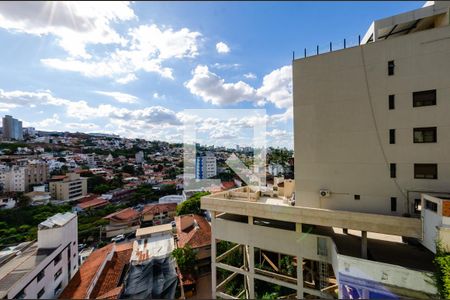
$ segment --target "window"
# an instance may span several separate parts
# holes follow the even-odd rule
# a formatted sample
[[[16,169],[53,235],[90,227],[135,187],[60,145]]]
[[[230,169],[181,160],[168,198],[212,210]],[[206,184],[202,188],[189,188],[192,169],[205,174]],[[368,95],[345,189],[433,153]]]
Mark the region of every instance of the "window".
[[[418,107],[425,106],[436,105],[436,90],[429,90],[425,91],[413,92],[413,107]]]
[[[45,292],[45,288],[43,288],[38,292],[37,297],[39,299],[43,296]]]
[[[54,261],[54,265],[55,265],[61,261],[62,257],[61,253],[60,253],[55,257]]]
[[[25,288],[24,288],[14,297],[12,298],[16,299],[25,299],[26,297]]]
[[[437,203],[427,200],[425,202],[425,207],[427,210],[431,210],[432,211],[437,212]]]
[[[328,255],[327,246],[327,241],[326,239],[321,237],[317,237],[317,255],[323,256],[327,256]]]
[[[396,165],[395,163],[391,163],[390,166],[390,177],[392,178],[396,178]]]
[[[62,273],[62,268],[60,268],[54,275],[54,280],[57,280]]]
[[[54,290],[54,295],[55,297],[58,296],[61,291],[62,286],[62,282],[60,282],[56,288]]]
[[[414,128],[413,131],[413,135],[414,143],[436,143],[437,141],[437,128],[435,127],[425,127],[423,128]]]
[[[44,278],[45,274],[45,269],[41,271],[40,271],[37,276],[37,280],[38,282]]]
[[[394,71],[395,65],[393,60],[391,61],[389,61],[388,64],[388,75],[390,76],[394,75]]]
[[[360,200],[360,195],[354,195],[354,200]]]
[[[437,164],[414,164],[414,178],[417,179],[437,179]]]
[[[389,132],[389,144],[395,144],[395,129],[390,129]]]
[[[389,110],[391,110],[395,109],[395,95],[389,95]]]
[[[414,212],[415,214],[419,214],[421,211],[421,199],[414,199]]]
[[[397,198],[395,197],[391,197],[391,212],[396,212],[397,210]]]

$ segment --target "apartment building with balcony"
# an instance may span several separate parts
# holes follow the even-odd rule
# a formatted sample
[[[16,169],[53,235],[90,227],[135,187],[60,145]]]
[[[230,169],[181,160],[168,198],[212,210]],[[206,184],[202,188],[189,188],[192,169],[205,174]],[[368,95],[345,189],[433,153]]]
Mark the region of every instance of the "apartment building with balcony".
[[[78,270],[78,243],[77,216],[72,213],[66,213],[64,214],[56,214],[38,225],[38,236],[37,241],[25,242],[18,245],[7,248],[0,251],[0,299],[56,299],[68,283]]]
[[[271,187],[244,187],[202,197],[201,207],[211,212],[212,296],[228,299],[247,298],[260,298],[268,293],[287,298],[434,298],[437,291],[431,280],[437,239],[450,251],[450,162],[447,153],[450,149],[447,113],[450,109],[447,99],[450,85],[446,75],[450,66],[450,49],[449,2],[427,2],[422,8],[373,22],[361,45],[293,61],[295,182],[279,182]]]
[[[49,190],[53,198],[57,200],[67,200],[71,201],[79,199],[87,195],[87,178],[82,177],[78,174],[74,173],[67,173],[69,174],[58,176],[54,176],[49,183]]]

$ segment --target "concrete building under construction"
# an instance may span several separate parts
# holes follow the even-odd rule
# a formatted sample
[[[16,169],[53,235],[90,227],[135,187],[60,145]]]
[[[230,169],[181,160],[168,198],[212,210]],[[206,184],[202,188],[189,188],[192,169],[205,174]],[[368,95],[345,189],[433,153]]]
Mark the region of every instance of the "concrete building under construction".
[[[367,33],[358,46],[293,61],[295,165],[295,182],[279,180],[270,188],[248,186],[202,197],[201,207],[211,212],[212,297],[230,299],[272,296],[290,298],[433,298],[437,292],[431,278],[437,239],[450,250],[450,165],[448,159],[449,142],[448,93],[450,86],[447,74],[450,67],[449,2],[427,2],[422,8],[373,22]]]

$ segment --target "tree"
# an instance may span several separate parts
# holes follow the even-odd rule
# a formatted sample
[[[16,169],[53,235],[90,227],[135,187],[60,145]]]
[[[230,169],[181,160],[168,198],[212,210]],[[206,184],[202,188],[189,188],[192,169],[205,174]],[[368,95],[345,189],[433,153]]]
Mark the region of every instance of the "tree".
[[[106,184],[102,184],[95,186],[93,190],[94,193],[99,194],[103,194],[111,190],[112,189],[110,185]]]
[[[133,165],[125,165],[122,167],[122,171],[125,173],[127,173],[133,175],[135,174],[135,169]]]
[[[450,299],[450,252],[446,251],[439,241],[436,244],[436,254],[433,262],[435,266],[435,272],[433,277],[439,294],[439,297],[443,299]]]
[[[31,203],[31,198],[27,196],[22,193],[17,196],[17,206],[21,208],[28,207]]]
[[[200,198],[203,196],[210,194],[209,192],[200,192],[196,193],[191,197],[177,206],[177,215],[196,214],[201,214],[200,202]]]
[[[172,256],[176,259],[177,263],[178,266],[181,272],[184,273],[192,272],[194,269],[196,261],[196,256],[197,252],[194,250],[188,245],[184,247],[175,249],[172,252]]]

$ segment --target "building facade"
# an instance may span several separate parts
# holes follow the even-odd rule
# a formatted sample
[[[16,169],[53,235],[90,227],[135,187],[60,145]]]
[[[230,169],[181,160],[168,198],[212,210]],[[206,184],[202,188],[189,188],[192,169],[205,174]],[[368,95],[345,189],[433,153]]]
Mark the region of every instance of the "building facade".
[[[74,275],[78,270],[78,246],[77,215],[70,213],[56,214],[38,225],[38,238],[37,242],[26,242],[0,252],[0,299],[56,299]]]
[[[196,179],[205,179],[213,177],[217,175],[217,164],[216,157],[211,153],[207,153],[206,155],[198,156],[196,156],[195,165],[195,169]]]
[[[407,214],[419,215],[420,192],[447,192],[450,181],[450,159],[447,153],[450,148],[447,113],[450,109],[449,97],[450,83],[445,79],[450,63],[448,59],[450,52],[448,3],[439,1],[432,5],[409,12],[374,22],[363,40],[362,45],[293,61],[293,88],[294,104],[296,197],[300,206],[358,211],[397,215]]]
[[[53,198],[57,200],[76,200],[83,197],[87,194],[87,178],[82,177],[78,174],[74,173],[69,173],[67,174],[56,178],[52,178],[52,181],[49,182],[49,190]]]
[[[3,138],[6,140],[23,140],[23,134],[22,123],[23,122],[16,119],[9,115],[5,115],[5,116],[2,121],[3,125]]]

